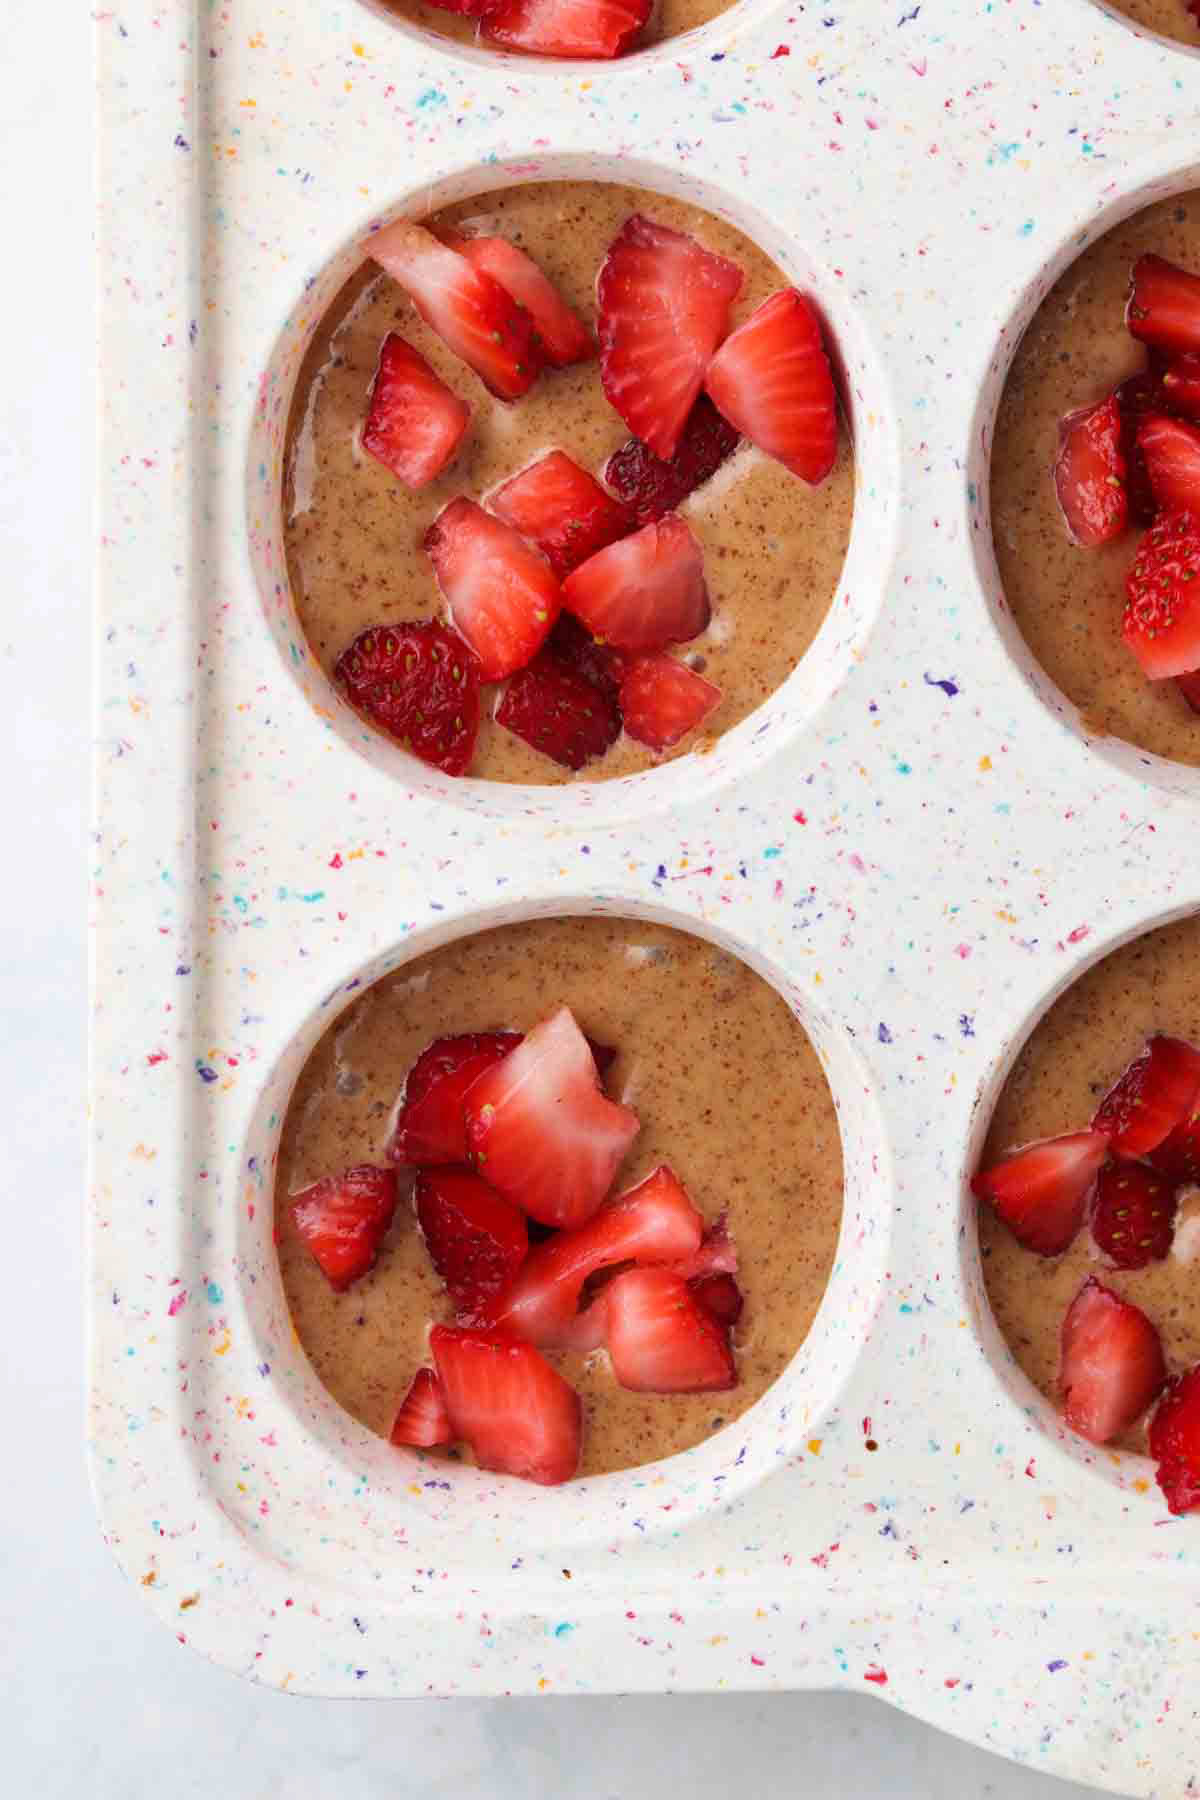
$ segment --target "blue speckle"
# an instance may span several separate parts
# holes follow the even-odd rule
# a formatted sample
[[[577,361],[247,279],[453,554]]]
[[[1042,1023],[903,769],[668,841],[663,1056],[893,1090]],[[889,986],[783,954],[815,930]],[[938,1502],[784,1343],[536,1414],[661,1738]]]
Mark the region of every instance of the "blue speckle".
[[[975,1036],[973,1015],[964,1014],[959,1016],[958,1023],[961,1035],[965,1038],[971,1038]]]
[[[432,87],[420,95],[416,101],[416,107],[421,110],[443,106],[447,104],[447,95],[436,87]]]
[[[769,860],[777,858],[781,855],[781,847],[777,846],[769,846],[764,849],[763,854],[764,859]]]
[[[882,1021],[878,1023],[877,1034],[878,1041],[882,1044],[890,1044],[894,1041],[892,1035],[887,1025]]]
[[[1051,1661],[1046,1665],[1048,1672],[1057,1672],[1068,1667],[1068,1662],[1064,1659],[1059,1658]]]
[[[196,1069],[202,1080],[207,1084],[212,1084],[218,1080],[217,1072],[197,1058]]]
[[[955,697],[960,691],[958,684],[951,678],[937,678],[927,672],[922,676],[925,684],[942,690],[947,697]]]
[[[1028,219],[1020,226],[1018,234],[1024,237],[1029,237],[1034,232],[1034,220]]]
[[[216,1281],[210,1280],[207,1285],[206,1296],[209,1303],[213,1305],[219,1305],[224,1299],[223,1290]]]
[[[575,1628],[571,1622],[561,1622],[553,1628],[553,1635],[557,1638],[563,1638]]]

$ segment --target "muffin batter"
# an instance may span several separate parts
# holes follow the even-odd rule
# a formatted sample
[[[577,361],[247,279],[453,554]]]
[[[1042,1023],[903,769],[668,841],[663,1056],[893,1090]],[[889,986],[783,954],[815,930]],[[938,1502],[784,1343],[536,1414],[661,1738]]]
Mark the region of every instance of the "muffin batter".
[[[642,48],[678,36],[710,21],[728,9],[733,0],[657,0],[646,26],[627,56]],[[409,21],[438,36],[471,43],[476,41],[478,20],[452,13],[416,0],[378,0],[384,10]],[[485,39],[479,39],[482,48],[492,48]],[[599,59],[597,67],[611,66],[603,59]],[[1150,5],[1154,0],[1141,0],[1141,4]],[[538,57],[536,61],[555,61]]]

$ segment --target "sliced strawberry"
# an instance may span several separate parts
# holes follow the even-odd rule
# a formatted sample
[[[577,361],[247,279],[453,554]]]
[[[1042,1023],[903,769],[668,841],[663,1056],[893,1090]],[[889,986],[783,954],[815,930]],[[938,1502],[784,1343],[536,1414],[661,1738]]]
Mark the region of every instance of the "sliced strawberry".
[[[512,1474],[545,1485],[561,1483],[575,1474],[581,1453],[582,1419],[579,1397],[532,1345],[495,1333],[438,1325],[430,1332],[431,1347],[455,1437],[470,1444],[480,1468]]]
[[[1156,1477],[1171,1513],[1181,1515],[1200,1506],[1200,1369],[1199,1365],[1170,1382],[1150,1422],[1148,1447],[1151,1458],[1157,1463]]]
[[[467,1090],[482,1072],[501,1060],[521,1042],[521,1034],[505,1032],[467,1033],[436,1039],[427,1046],[408,1073],[387,1154],[395,1162],[415,1165],[462,1164],[467,1158],[463,1102]]]
[[[1130,1158],[1142,1157],[1154,1150],[1175,1127],[1191,1114],[1200,1091],[1200,1050],[1181,1039],[1158,1035],[1149,1039],[1142,1053],[1131,1063],[1101,1103],[1092,1121],[1092,1130],[1104,1133],[1115,1155]]]
[[[631,430],[660,458],[669,459],[674,455],[714,352],[727,330],[729,307],[742,286],[742,272],[736,264],[703,248],[692,238],[637,214],[630,217],[610,246],[597,280],[598,324],[603,389],[610,402]]]
[[[411,488],[418,489],[432,481],[453,459],[467,427],[471,412],[413,347],[397,334],[389,333],[383,344],[369,402],[368,416],[362,435],[362,447]]]
[[[424,541],[454,625],[477,656],[483,681],[496,681],[524,666],[537,653],[557,618],[561,604],[558,583],[548,566],[511,526],[491,516],[471,500],[461,496],[444,508],[427,532]]]
[[[608,1072],[616,1058],[618,1053],[616,1047],[600,1043],[589,1035],[585,1039],[592,1054],[598,1077],[602,1084],[606,1081]]]
[[[1176,677],[1176,684],[1192,711],[1200,714],[1200,670]]]
[[[628,668],[620,689],[620,704],[626,732],[637,741],[661,751],[676,744],[720,704],[722,690],[671,657],[661,654],[637,658]]]
[[[1160,1175],[1136,1162],[1121,1161],[1107,1164],[1099,1173],[1091,1214],[1091,1234],[1114,1267],[1127,1270],[1142,1268],[1152,1261],[1164,1259],[1170,1251],[1174,1233],[1175,1196],[1173,1187]]]
[[[695,1253],[671,1264],[672,1271],[690,1282],[721,1273],[735,1274],[738,1268],[738,1253],[728,1228],[727,1216],[723,1212],[706,1231]]]
[[[516,1050],[475,1082],[466,1099],[467,1137],[474,1161],[489,1183],[538,1221],[557,1227],[580,1226],[599,1206],[640,1126],[635,1113],[603,1095],[592,1054],[569,1009],[564,1006],[532,1030]]]
[[[603,1290],[607,1312],[607,1345],[618,1384],[638,1392],[671,1393],[723,1390],[734,1386],[737,1378],[728,1336],[680,1277],[663,1268],[643,1268],[620,1274]]]
[[[380,1242],[390,1225],[398,1199],[395,1169],[358,1164],[339,1175],[324,1177],[295,1195],[290,1204],[296,1230],[336,1291],[342,1292],[374,1266]]]
[[[390,1434],[390,1442],[397,1446],[431,1447],[452,1442],[453,1433],[438,1377],[431,1368],[419,1368],[397,1413]]]
[[[1107,1138],[1095,1129],[1061,1136],[1028,1145],[974,1176],[970,1186],[977,1197],[989,1201],[1023,1246],[1043,1256],[1056,1256],[1068,1247],[1083,1221],[1089,1191],[1109,1149]]]
[[[837,446],[836,394],[817,315],[810,302],[795,289],[785,289],[769,297],[726,339],[713,358],[704,378],[705,388],[723,416],[743,435],[810,485],[822,482],[834,464]]]
[[[568,58],[611,59],[626,51],[648,20],[653,0],[501,0],[482,23],[482,37],[502,46],[540,55]]]
[[[489,1320],[543,1347],[560,1347],[564,1330],[575,1317],[584,1283],[597,1269],[623,1261],[666,1263],[695,1252],[701,1240],[703,1222],[674,1173],[663,1164],[640,1184],[602,1207],[584,1225],[557,1234],[533,1250],[511,1288],[504,1294]]]
[[[1162,377],[1162,388],[1166,403],[1172,412],[1200,421],[1200,349],[1174,358],[1170,361]]]
[[[1140,257],[1133,266],[1126,318],[1127,328],[1136,339],[1171,352],[1200,351],[1200,277],[1150,252]]]
[[[1189,509],[1200,519],[1200,431],[1179,420],[1160,414],[1150,414],[1143,421],[1138,432],[1138,445],[1144,457],[1148,475],[1158,507],[1166,513]]]
[[[669,460],[664,460],[639,439],[631,438],[608,458],[603,479],[630,506],[638,524],[653,522],[676,510],[691,493],[708,481],[739,444],[739,434],[717,410],[706,393],[701,393],[687,418],[675,452]]]
[[[494,279],[530,317],[547,362],[558,368],[593,359],[598,353],[590,333],[536,263],[525,252],[504,237],[467,237],[454,245],[473,267]]]
[[[1054,470],[1056,494],[1073,541],[1088,549],[1110,541],[1122,533],[1128,523],[1127,464],[1121,448],[1122,418],[1115,393],[1098,404],[1072,412],[1059,423],[1059,449]]]
[[[562,589],[563,604],[597,637],[627,651],[657,650],[670,643],[686,641],[705,629],[711,614],[700,545],[680,515],[671,514],[600,550],[567,576]]]
[[[605,1295],[602,1291],[593,1301],[564,1325],[558,1337],[557,1348],[562,1352],[586,1355],[600,1348],[606,1343],[608,1315]]]
[[[1200,1184],[1200,1111],[1193,1102],[1193,1112],[1169,1132],[1163,1140],[1147,1154],[1148,1163],[1174,1185]]]
[[[613,705],[617,705],[621,680],[630,659],[626,653],[609,644],[598,642],[572,614],[564,610],[560,615],[546,646],[559,662],[579,673],[611,701]]]
[[[1130,1427],[1155,1397],[1167,1378],[1159,1334],[1146,1315],[1093,1277],[1087,1277],[1064,1317],[1061,1342],[1060,1381],[1067,1423],[1088,1440],[1101,1445]]]
[[[616,704],[582,675],[561,662],[545,649],[527,666],[512,677],[494,715],[498,723],[561,765],[577,771],[590,759],[603,755],[621,733],[621,719]]]
[[[542,552],[560,579],[599,550],[631,532],[636,523],[629,509],[611,496],[593,478],[560,450],[553,450],[512,478],[487,499],[489,508],[516,529]]]
[[[474,753],[479,721],[479,668],[459,637],[436,621],[373,626],[360,633],[340,656],[333,671],[351,704],[418,758],[452,776],[464,775]]]
[[[1200,670],[1200,513],[1164,513],[1143,537],[1127,579],[1127,598],[1122,627],[1124,640],[1150,680],[1159,680]]]
[[[462,16],[479,17],[487,12],[496,0],[429,0],[429,3],[442,10]]]
[[[719,1324],[729,1329],[738,1322],[744,1307],[744,1297],[733,1275],[729,1273],[717,1273],[693,1279],[688,1285],[695,1298]]]
[[[1119,452],[1125,463],[1124,481],[1129,523],[1146,527],[1154,522],[1158,509],[1143,455],[1137,441],[1142,422],[1149,416],[1168,409],[1161,381],[1154,371],[1146,369],[1126,379],[1114,390],[1121,421]]]
[[[509,1286],[525,1259],[529,1245],[524,1215],[467,1168],[448,1167],[421,1171],[415,1189],[417,1216],[433,1265],[444,1282],[461,1322],[468,1323],[482,1319],[499,1294]]]

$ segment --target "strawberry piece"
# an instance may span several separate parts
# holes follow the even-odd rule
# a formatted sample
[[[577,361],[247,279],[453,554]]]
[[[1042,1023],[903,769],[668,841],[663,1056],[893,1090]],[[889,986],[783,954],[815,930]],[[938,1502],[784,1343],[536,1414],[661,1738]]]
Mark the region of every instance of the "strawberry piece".
[[[1165,403],[1173,413],[1200,420],[1200,349],[1174,358],[1170,361],[1162,376],[1162,387]]]
[[[719,1324],[729,1329],[737,1323],[744,1308],[744,1297],[733,1275],[729,1273],[716,1273],[691,1280],[688,1285],[695,1298]]]
[[[1122,420],[1116,393],[1098,404],[1070,413],[1059,424],[1059,447],[1054,470],[1056,494],[1073,542],[1089,549],[1110,541],[1122,533],[1128,523],[1127,464],[1121,448]]]
[[[618,1054],[616,1047],[600,1043],[589,1035],[585,1039],[592,1054],[599,1080],[604,1084],[608,1073]]]
[[[1144,457],[1148,476],[1157,505],[1162,511],[1173,512],[1188,509],[1200,520],[1200,431],[1183,422],[1162,414],[1150,414],[1143,420],[1138,433],[1138,445]]]
[[[817,315],[807,298],[794,289],[785,289],[769,297],[727,338],[713,358],[704,379],[705,388],[723,416],[743,435],[810,485],[820,484],[831,471],[837,451],[837,399]]]
[[[396,333],[389,333],[383,344],[369,402],[368,416],[362,435],[362,447],[411,488],[418,489],[432,481],[453,459],[467,427],[471,412],[413,347]]]
[[[420,1367],[415,1375],[408,1391],[398,1410],[390,1434],[390,1442],[397,1446],[431,1447],[453,1442],[453,1434],[440,1384],[434,1370]]]
[[[415,1188],[416,1213],[433,1265],[443,1280],[461,1322],[468,1323],[483,1319],[491,1303],[511,1282],[527,1256],[528,1240],[524,1215],[468,1169],[451,1167],[420,1171]]]
[[[581,674],[558,661],[549,651],[544,651],[511,679],[495,713],[497,722],[561,765],[577,771],[591,758],[602,756],[621,733],[621,720],[616,704]]]
[[[636,524],[631,510],[605,492],[598,482],[561,451],[555,449],[513,477],[488,498],[489,508],[537,547],[560,579],[599,550],[631,532]]]
[[[1166,1369],[1158,1332],[1146,1315],[1093,1277],[1087,1277],[1064,1317],[1061,1339],[1060,1382],[1067,1424],[1091,1441],[1101,1445],[1129,1428],[1147,1407],[1166,1381]]]
[[[1130,294],[1126,310],[1126,327],[1138,340],[1171,352],[1200,351],[1200,277],[1150,252],[1140,257],[1132,269]]]
[[[1176,677],[1176,685],[1193,712],[1200,713],[1200,669],[1194,672]]]
[[[729,307],[742,286],[742,273],[736,264],[703,248],[692,238],[637,214],[630,217],[610,246],[596,282],[602,383],[605,395],[632,432],[663,460],[673,458],[713,354],[727,329]]]
[[[557,1349],[562,1352],[586,1355],[605,1345],[607,1337],[608,1316],[605,1296],[603,1291],[593,1302],[565,1323],[557,1339]]]
[[[695,1252],[701,1240],[703,1222],[674,1173],[663,1164],[637,1186],[601,1207],[586,1223],[572,1230],[560,1232],[534,1249],[512,1285],[488,1320],[542,1347],[560,1347],[564,1331],[575,1317],[585,1281],[598,1269],[622,1261],[666,1263]]]
[[[501,0],[481,25],[482,37],[502,46],[540,55],[568,58],[612,59],[628,49],[649,18],[652,0]]]
[[[738,1253],[729,1232],[726,1214],[722,1213],[712,1225],[707,1228],[695,1253],[670,1264],[672,1271],[690,1282],[721,1273],[735,1274],[738,1268]]]
[[[483,1071],[497,1063],[521,1042],[521,1034],[503,1032],[461,1034],[436,1039],[421,1053],[406,1077],[402,1100],[387,1153],[393,1162],[415,1165],[464,1163],[467,1155],[463,1102],[467,1090]]]
[[[721,690],[681,663],[666,655],[642,656],[630,665],[620,689],[620,707],[628,735],[658,751],[674,746],[721,703]]]
[[[1180,512],[1162,514],[1143,538],[1127,578],[1127,598],[1122,627],[1123,638],[1150,680],[1159,680],[1200,670],[1200,513]]]
[[[1148,1448],[1151,1457],[1157,1464],[1156,1477],[1171,1513],[1181,1515],[1200,1505],[1200,1369],[1200,1365],[1170,1381],[1150,1423]]]
[[[596,637],[629,651],[653,650],[694,637],[707,626],[711,612],[700,545],[680,515],[671,514],[600,550],[568,575],[563,585],[562,602]]]
[[[477,18],[483,15],[495,4],[495,0],[428,0],[437,8],[457,15]]]
[[[635,1113],[603,1095],[590,1049],[569,1009],[564,1006],[532,1030],[516,1050],[477,1080],[466,1097],[467,1138],[473,1159],[490,1184],[540,1222],[557,1227],[580,1226],[599,1206],[640,1126]]]
[[[582,1439],[582,1413],[578,1395],[533,1346],[502,1334],[438,1325],[430,1332],[430,1343],[454,1436],[470,1444],[480,1468],[516,1475],[547,1486],[560,1483],[576,1474]]]
[[[978,1172],[970,1182],[974,1195],[989,1202],[1024,1247],[1044,1256],[1056,1256],[1066,1249],[1082,1224],[1088,1195],[1109,1148],[1107,1138],[1095,1129],[1038,1141],[1019,1150],[989,1168]]]
[[[1128,1270],[1141,1268],[1168,1255],[1174,1235],[1175,1192],[1162,1176],[1139,1164],[1125,1161],[1107,1164],[1099,1173],[1091,1215],[1091,1232],[1094,1240],[1115,1267]]]
[[[1200,1183],[1200,1110],[1193,1110],[1190,1115],[1173,1128],[1161,1142],[1146,1155],[1151,1166],[1175,1186]]]
[[[664,1268],[643,1268],[620,1274],[605,1289],[608,1349],[617,1382],[637,1392],[674,1393],[724,1390],[736,1385],[736,1373],[728,1336],[679,1276]]]
[[[563,367],[592,359],[598,354],[592,336],[533,259],[507,239],[497,236],[462,238],[454,246],[476,269],[491,277],[529,314],[546,360],[552,366]]]
[[[1168,409],[1161,381],[1153,371],[1144,370],[1123,381],[1114,391],[1121,422],[1119,453],[1125,464],[1124,477],[1128,522],[1145,527],[1154,522],[1158,509],[1142,451],[1137,440],[1142,422],[1149,416]]]
[[[604,480],[630,506],[638,524],[653,522],[676,510],[691,493],[708,481],[739,444],[739,434],[717,410],[707,394],[701,393],[687,418],[675,452],[669,460],[662,459],[642,441],[634,436],[610,456],[604,471]]]
[[[616,706],[618,701],[620,683],[629,660],[627,654],[611,645],[598,642],[571,613],[563,610],[546,645],[558,662],[576,671],[597,688]]]
[[[1200,1091],[1200,1050],[1183,1040],[1158,1034],[1149,1039],[1142,1053],[1131,1063],[1101,1103],[1092,1121],[1092,1130],[1104,1133],[1114,1154],[1128,1158],[1142,1157],[1153,1151],[1175,1127],[1191,1114]]]
[[[483,681],[496,681],[524,666],[537,653],[557,618],[561,604],[558,584],[550,569],[510,525],[491,516],[471,500],[461,496],[448,504],[427,531],[424,542],[454,625],[477,656]]]
[[[296,1230],[336,1291],[342,1292],[374,1266],[380,1242],[390,1225],[398,1201],[395,1170],[360,1164],[336,1176],[326,1176],[297,1194],[290,1203]]]
[[[525,393],[537,376],[542,361],[530,316],[494,278],[476,269],[462,256],[413,221],[401,220],[375,234],[368,242],[369,255],[409,293],[421,317],[500,399],[513,400]]]
[[[451,776],[465,774],[474,752],[479,722],[479,672],[477,663],[454,633],[436,620],[370,627],[359,634],[340,656],[333,672],[352,706],[423,761]]]

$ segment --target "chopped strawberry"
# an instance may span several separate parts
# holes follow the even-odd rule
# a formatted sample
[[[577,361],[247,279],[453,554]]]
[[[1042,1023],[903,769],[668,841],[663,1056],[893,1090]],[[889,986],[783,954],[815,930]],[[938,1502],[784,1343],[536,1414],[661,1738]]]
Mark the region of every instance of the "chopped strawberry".
[[[475,269],[466,259],[411,220],[401,220],[378,232],[368,242],[369,255],[408,292],[421,316],[457,356],[474,369],[488,388],[502,399],[514,400],[526,392],[538,374],[542,362],[530,316],[494,278]]]
[[[1120,1161],[1105,1165],[1099,1173],[1091,1215],[1091,1232],[1094,1240],[1115,1268],[1138,1269],[1167,1256],[1174,1236],[1175,1191],[1162,1176],[1136,1162]]]
[[[1142,1053],[1131,1063],[1101,1103],[1093,1119],[1092,1130],[1105,1134],[1115,1155],[1128,1158],[1142,1157],[1153,1151],[1176,1126],[1191,1114],[1200,1091],[1200,1050],[1181,1039],[1158,1035],[1149,1039]]]
[[[605,1345],[607,1337],[608,1312],[605,1295],[602,1291],[593,1301],[565,1324],[557,1337],[557,1349],[562,1352],[586,1355]]]
[[[1124,640],[1150,680],[1159,680],[1200,670],[1200,513],[1164,513],[1143,537],[1127,579],[1127,598],[1122,627]]]
[[[640,1126],[635,1113],[603,1095],[590,1049],[569,1009],[564,1006],[532,1030],[518,1048],[474,1084],[466,1099],[467,1138],[474,1161],[489,1183],[538,1221],[557,1227],[580,1226],[599,1206]]]
[[[393,1162],[416,1165],[461,1164],[467,1157],[463,1103],[466,1091],[483,1071],[498,1062],[521,1042],[520,1033],[488,1032],[442,1037],[431,1042],[413,1065],[406,1078],[403,1097],[387,1152]]]
[[[807,483],[817,485],[826,478],[835,461],[837,446],[837,404],[833,380],[816,312],[807,298],[794,289],[785,289],[769,297],[726,339],[713,358],[703,382],[719,411],[737,430]]]
[[[1138,445],[1144,457],[1148,475],[1158,507],[1163,511],[1172,512],[1188,509],[1200,519],[1200,431],[1183,422],[1162,414],[1150,414],[1143,420],[1138,433]]]
[[[474,753],[479,721],[479,669],[459,637],[437,621],[372,626],[359,634],[340,656],[333,671],[352,705],[421,760],[455,777],[465,774]]]
[[[1061,1341],[1060,1382],[1067,1424],[1092,1442],[1102,1444],[1129,1428],[1147,1407],[1166,1381],[1166,1369],[1158,1332],[1144,1313],[1093,1277],[1087,1277],[1064,1317]]]
[[[1200,1107],[1193,1101],[1193,1109],[1154,1149],[1147,1153],[1147,1162],[1174,1185],[1200,1184]]]
[[[1177,686],[1192,711],[1200,714],[1200,670],[1175,677]]]
[[[429,0],[429,3],[442,10],[462,16],[478,17],[487,12],[496,0]]]
[[[1166,403],[1172,412],[1200,420],[1200,349],[1172,359],[1162,375],[1162,388]]]
[[[543,650],[530,664],[512,677],[494,715],[498,723],[561,765],[577,771],[591,758],[603,755],[621,733],[621,718],[615,703],[577,671],[560,662],[549,650]]]
[[[396,1415],[390,1435],[391,1444],[398,1446],[431,1447],[453,1441],[453,1434],[438,1377],[431,1368],[419,1368]]]
[[[559,1484],[574,1475],[579,1465],[583,1418],[578,1395],[533,1346],[502,1334],[436,1325],[430,1333],[430,1343],[454,1436],[470,1444],[480,1468],[517,1475],[544,1485]]]
[[[501,236],[463,238],[454,245],[473,267],[494,279],[529,314],[547,362],[558,368],[593,359],[598,352],[590,333],[540,268],[522,249]]]
[[[618,1054],[616,1047],[600,1043],[589,1035],[585,1039],[592,1054],[599,1080],[603,1084],[612,1065]]]
[[[1156,1477],[1171,1513],[1181,1515],[1200,1505],[1200,1369],[1199,1365],[1186,1373],[1171,1380],[1150,1422],[1148,1447],[1151,1458],[1157,1463]]]
[[[395,1169],[358,1164],[337,1176],[326,1176],[295,1195],[290,1204],[295,1228],[336,1292],[342,1292],[373,1267],[381,1241],[391,1222],[398,1199]]]
[[[1157,516],[1158,508],[1138,440],[1141,423],[1150,415],[1168,409],[1162,384],[1156,372],[1145,369],[1126,379],[1114,391],[1121,422],[1119,453],[1125,464],[1124,482],[1129,523],[1144,526],[1152,524]]]
[[[612,59],[628,49],[649,18],[652,0],[501,0],[482,23],[482,37],[502,46],[536,54],[566,58]]]
[[[384,341],[370,397],[367,420],[362,435],[362,447],[411,488],[418,489],[432,481],[453,459],[467,427],[471,412],[413,347],[397,334],[390,332]]]
[[[729,1231],[726,1213],[722,1213],[706,1231],[695,1253],[671,1264],[672,1271],[690,1282],[721,1273],[735,1274],[738,1268],[738,1253]]]
[[[695,1298],[720,1325],[730,1329],[739,1320],[744,1306],[744,1297],[733,1275],[729,1273],[717,1273],[693,1279],[688,1285]]]
[[[415,1188],[416,1213],[433,1265],[443,1280],[461,1323],[480,1321],[499,1294],[512,1282],[526,1257],[528,1241],[524,1215],[467,1168],[448,1167],[420,1171]]]
[[[559,662],[576,671],[604,694],[615,706],[618,700],[620,683],[629,660],[626,653],[609,644],[598,642],[572,614],[564,610],[560,615],[546,646]]]
[[[675,453],[713,354],[727,329],[729,308],[742,286],[742,272],[736,264],[703,248],[695,239],[636,214],[629,218],[610,246],[596,282],[602,383],[605,395],[626,424],[659,458],[670,459]]]
[[[1127,466],[1121,447],[1122,418],[1115,393],[1096,405],[1070,413],[1059,424],[1059,447],[1054,470],[1056,494],[1073,541],[1088,549],[1110,541],[1122,533],[1128,523]]]
[[[738,432],[721,416],[706,393],[701,393],[687,418],[677,447],[671,459],[665,461],[638,438],[631,438],[609,457],[603,479],[631,508],[639,524],[653,522],[676,510],[694,490],[707,483],[740,442]]]
[[[678,514],[670,514],[595,553],[565,578],[562,592],[563,604],[598,638],[629,651],[653,650],[694,637],[708,625],[711,609],[704,578],[702,549],[683,519]]]
[[[630,665],[620,689],[620,703],[626,732],[636,740],[660,752],[675,745],[721,703],[721,690],[681,663],[664,654],[640,657]]]
[[[429,528],[424,541],[454,625],[477,656],[483,681],[496,681],[524,666],[537,653],[557,618],[561,604],[558,583],[548,566],[511,526],[489,514],[472,501],[461,496],[448,504]]]
[[[607,1344],[616,1380],[623,1386],[638,1392],[672,1393],[724,1390],[736,1385],[736,1372],[727,1333],[697,1299],[683,1279],[664,1268],[640,1268],[619,1275],[603,1290],[607,1313]]]
[[[1130,294],[1126,310],[1126,324],[1132,335],[1141,341],[1171,352],[1200,351],[1200,277],[1152,253],[1139,257],[1132,270]]]
[[[974,1195],[990,1203],[1023,1246],[1043,1256],[1056,1256],[1068,1247],[1083,1221],[1088,1194],[1109,1150],[1108,1140],[1096,1129],[1044,1140],[1028,1145],[974,1176],[971,1185]]]
[[[560,450],[553,450],[512,478],[487,499],[489,508],[517,530],[542,552],[560,579],[599,550],[631,532],[636,523],[629,509],[611,496],[594,479]]]

